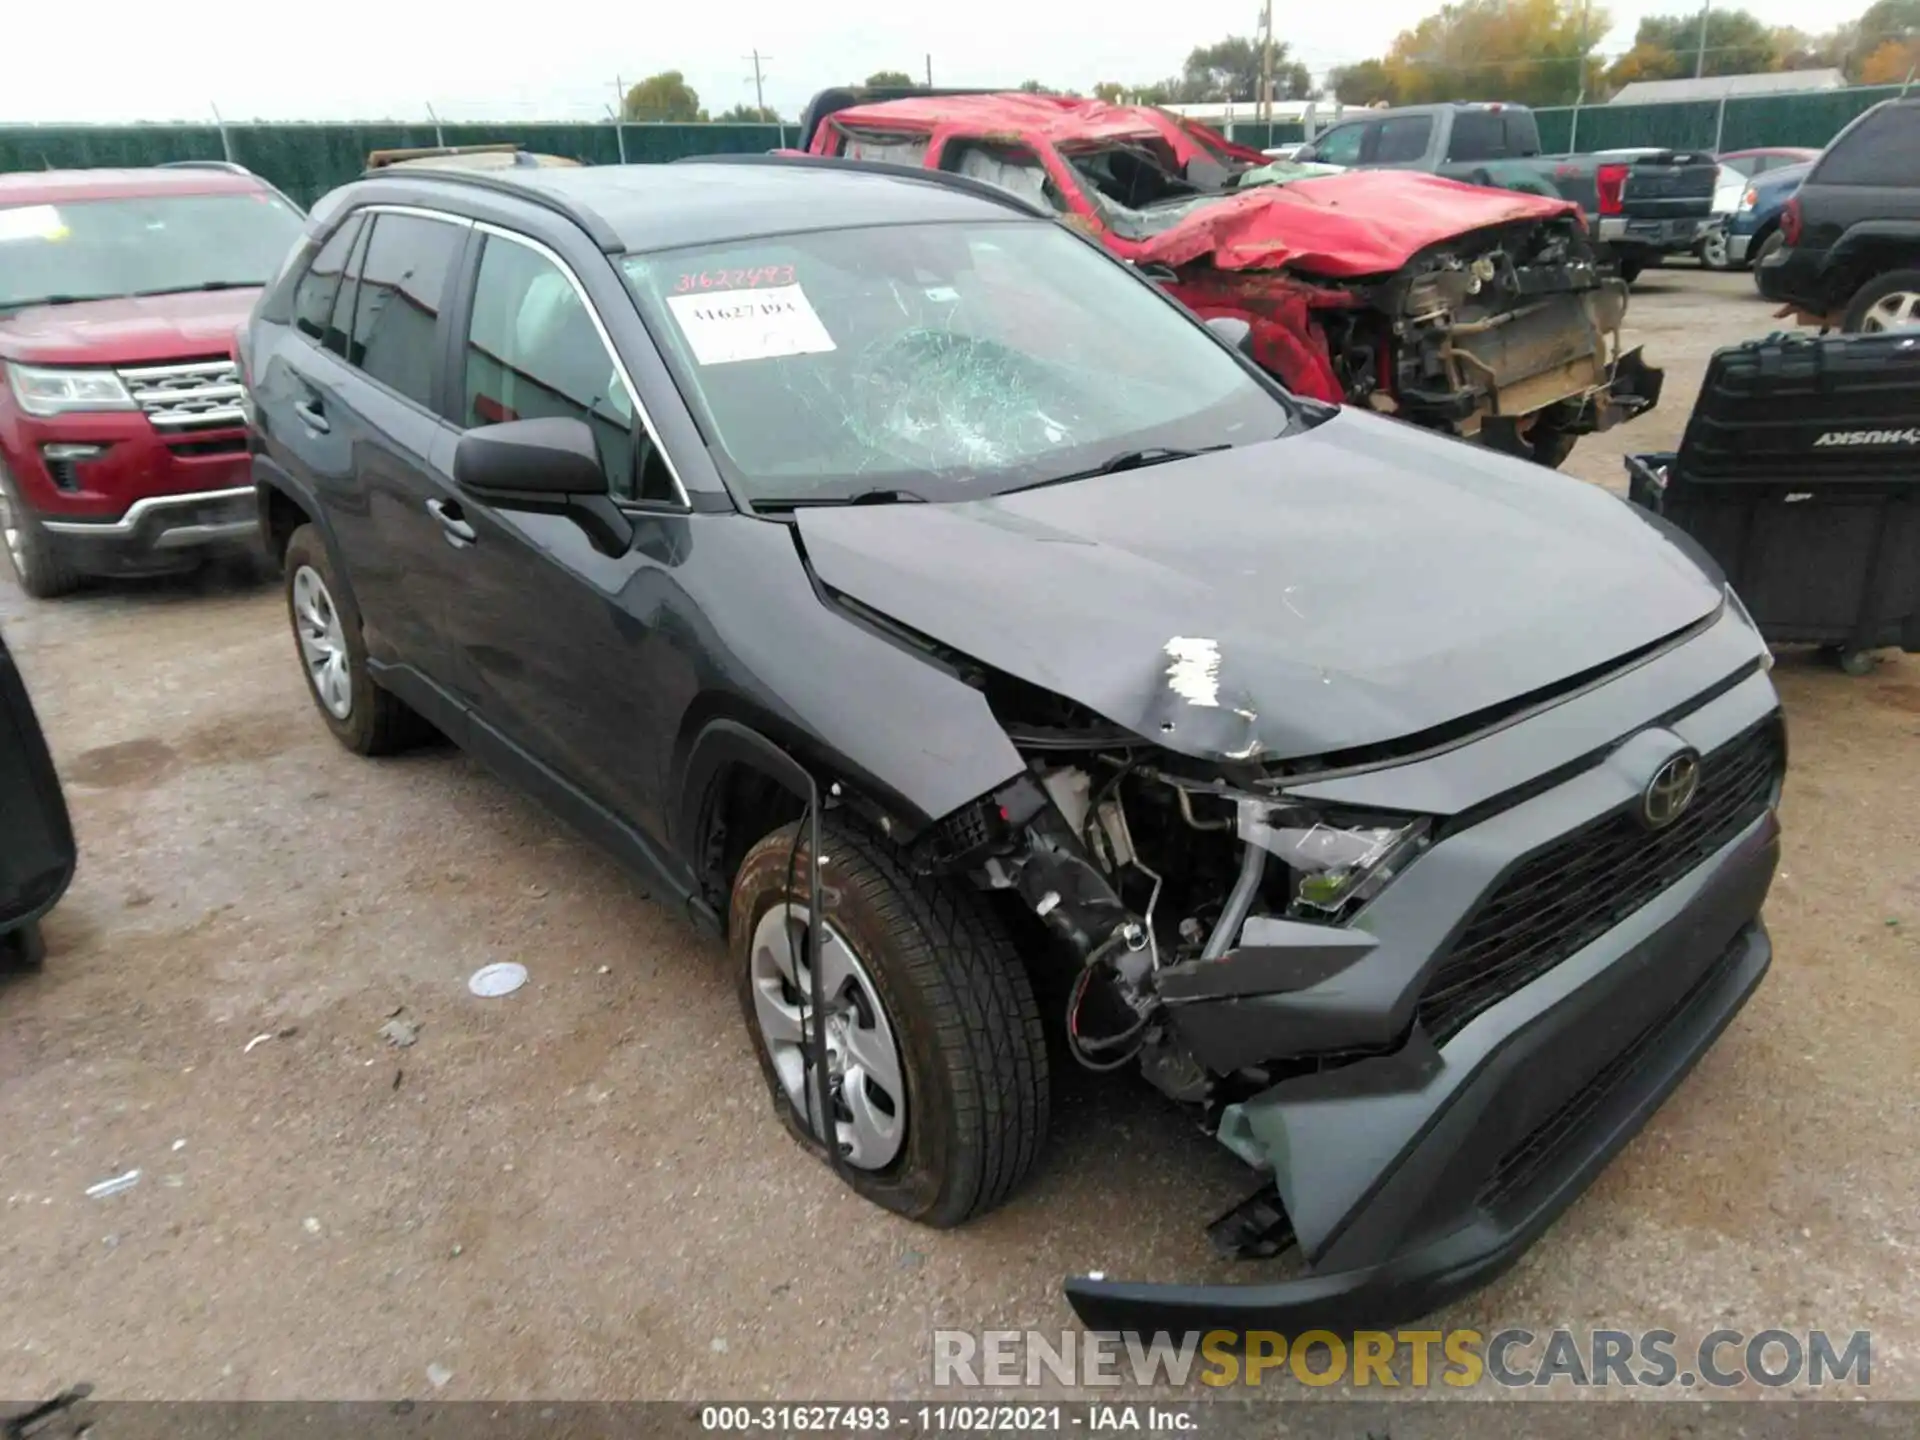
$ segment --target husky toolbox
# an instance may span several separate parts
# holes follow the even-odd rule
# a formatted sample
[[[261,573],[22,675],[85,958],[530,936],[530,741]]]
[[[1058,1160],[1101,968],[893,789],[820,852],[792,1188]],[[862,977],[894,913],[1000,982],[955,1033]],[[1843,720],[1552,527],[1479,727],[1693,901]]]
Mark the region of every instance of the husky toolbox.
[[[1850,672],[1871,668],[1871,651],[1888,646],[1920,651],[1920,332],[1826,337],[1777,336],[1720,350],[1713,358],[1677,454],[1628,457],[1629,498],[1691,535],[1719,563],[1768,641],[1814,643],[1831,648]]]

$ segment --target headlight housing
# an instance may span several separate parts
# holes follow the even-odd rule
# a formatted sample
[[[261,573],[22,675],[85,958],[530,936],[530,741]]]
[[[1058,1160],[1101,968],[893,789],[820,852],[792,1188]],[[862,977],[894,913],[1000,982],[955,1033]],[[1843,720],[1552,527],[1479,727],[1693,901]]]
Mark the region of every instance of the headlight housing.
[[[1745,212],[1753,210],[1757,206],[1758,200],[1758,189],[1748,188],[1743,194],[1738,206],[1738,211]]]
[[[1242,798],[1237,806],[1237,829],[1241,839],[1260,846],[1290,869],[1294,882],[1289,914],[1300,919],[1327,921],[1343,918],[1379,892],[1428,846],[1431,823],[1427,818],[1358,813],[1282,801],[1278,803]]]
[[[26,414],[43,418],[67,413],[135,410],[138,406],[117,374],[108,369],[74,369],[31,366],[8,362],[7,369],[8,382],[22,411]]]

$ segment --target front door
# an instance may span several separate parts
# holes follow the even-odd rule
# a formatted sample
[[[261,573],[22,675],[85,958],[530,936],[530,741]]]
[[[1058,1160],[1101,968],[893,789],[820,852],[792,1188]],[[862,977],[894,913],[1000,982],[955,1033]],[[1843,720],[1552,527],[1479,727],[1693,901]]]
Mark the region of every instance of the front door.
[[[492,508],[469,498],[460,502],[474,541],[459,557],[460,582],[449,601],[447,623],[460,652],[475,719],[617,819],[658,844],[665,832],[655,736],[672,731],[661,706],[659,676],[675,652],[653,623],[646,596],[675,588],[672,570],[685,551],[687,519],[676,513],[637,513],[634,543],[624,547],[597,540],[574,518]],[[482,236],[463,357],[455,366],[453,404],[465,430],[515,420],[569,416],[585,421],[595,434],[614,500],[635,510],[677,499],[653,441],[636,416],[629,383],[571,270],[545,246],[489,228]]]

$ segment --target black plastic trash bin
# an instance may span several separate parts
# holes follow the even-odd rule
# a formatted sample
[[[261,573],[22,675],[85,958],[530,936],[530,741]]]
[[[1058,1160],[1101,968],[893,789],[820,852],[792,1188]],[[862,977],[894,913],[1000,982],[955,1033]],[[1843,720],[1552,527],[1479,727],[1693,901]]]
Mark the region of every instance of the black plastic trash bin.
[[[1817,643],[1835,652],[1850,673],[1871,669],[1873,650],[1892,646],[1920,652],[1920,332],[1819,338],[1778,336],[1720,350],[1713,358],[1678,453],[1628,456],[1629,498],[1690,534],[1721,566],[1769,643]]]
[[[36,966],[44,955],[37,921],[63,894],[75,872],[75,845],[64,797],[40,727],[21,679],[0,637],[0,966]]]

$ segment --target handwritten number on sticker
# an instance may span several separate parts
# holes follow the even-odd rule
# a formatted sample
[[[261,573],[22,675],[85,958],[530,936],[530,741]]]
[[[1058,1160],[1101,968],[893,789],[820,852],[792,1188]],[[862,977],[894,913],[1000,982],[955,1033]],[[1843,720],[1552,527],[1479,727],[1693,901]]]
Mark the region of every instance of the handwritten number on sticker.
[[[680,294],[708,290],[721,290],[788,285],[795,282],[795,267],[790,264],[757,267],[681,273],[676,280],[671,293]]]

